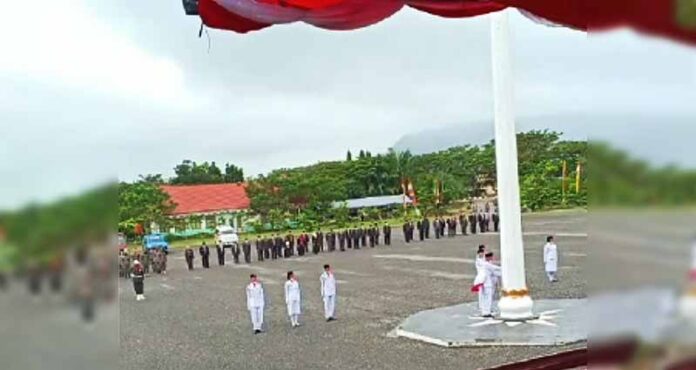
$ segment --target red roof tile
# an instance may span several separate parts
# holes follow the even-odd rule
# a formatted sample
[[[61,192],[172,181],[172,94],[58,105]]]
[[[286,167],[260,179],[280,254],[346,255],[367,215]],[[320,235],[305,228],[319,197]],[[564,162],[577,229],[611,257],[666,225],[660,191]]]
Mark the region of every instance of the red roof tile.
[[[233,210],[241,210],[248,209],[250,205],[250,200],[247,195],[246,191],[245,184],[208,184],[204,185],[162,185],[162,189],[170,196],[172,201],[177,205],[171,215],[181,215],[199,213],[215,212]]]

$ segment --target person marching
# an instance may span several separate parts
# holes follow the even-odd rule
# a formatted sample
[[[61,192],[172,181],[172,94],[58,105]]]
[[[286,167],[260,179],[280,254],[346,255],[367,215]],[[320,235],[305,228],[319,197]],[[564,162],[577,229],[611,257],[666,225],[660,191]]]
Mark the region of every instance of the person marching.
[[[145,300],[144,291],[144,279],[145,275],[143,265],[137,260],[135,259],[133,269],[131,275],[136,296],[136,301]]]
[[[548,278],[550,282],[557,282],[558,255],[557,248],[553,236],[547,236],[547,242],[544,246],[543,253],[543,261],[545,265],[545,270]]]
[[[293,271],[289,271],[287,274],[287,280],[284,287],[285,293],[285,301],[287,306],[288,314],[290,318],[292,327],[300,326],[299,321],[299,316],[301,313],[301,289],[296,277]]]
[[[195,256],[192,248],[188,247],[185,251],[185,258],[188,268],[188,270],[193,270],[194,267],[193,262]]]
[[[224,266],[225,262],[225,251],[223,246],[219,244],[217,244],[216,247],[218,260],[219,266]]]
[[[324,311],[327,322],[336,320],[335,317],[336,291],[336,283],[335,276],[329,264],[323,265],[324,271],[320,276],[321,294],[324,304]]]
[[[255,274],[250,274],[250,282],[246,288],[247,304],[247,308],[250,313],[254,335],[262,332],[265,301],[265,300],[263,287]]]
[[[384,244],[388,246],[389,245],[391,245],[391,227],[387,224],[386,223],[383,227],[384,240]]]

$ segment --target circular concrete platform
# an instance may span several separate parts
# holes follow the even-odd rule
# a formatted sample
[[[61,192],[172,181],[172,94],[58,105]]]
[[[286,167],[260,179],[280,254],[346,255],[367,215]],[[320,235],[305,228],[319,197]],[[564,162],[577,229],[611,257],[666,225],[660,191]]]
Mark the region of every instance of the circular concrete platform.
[[[491,346],[553,346],[570,344],[587,340],[587,330],[586,299],[559,299],[555,300],[539,300],[534,302],[534,311],[538,318],[521,322],[507,322],[497,319],[487,319],[479,316],[477,303],[473,302],[423,311],[410,316],[391,332],[390,336],[408,338],[446,347]]]

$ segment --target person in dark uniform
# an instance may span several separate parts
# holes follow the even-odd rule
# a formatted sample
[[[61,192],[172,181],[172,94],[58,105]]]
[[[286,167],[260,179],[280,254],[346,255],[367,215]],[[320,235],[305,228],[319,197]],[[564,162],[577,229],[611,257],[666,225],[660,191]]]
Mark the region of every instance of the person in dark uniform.
[[[468,233],[468,222],[467,217],[465,214],[461,214],[460,217],[460,224],[462,232],[462,235],[467,235]]]
[[[286,235],[285,239],[286,243],[286,247],[288,248],[288,256],[293,256],[295,253],[295,238],[293,234],[290,233]]]
[[[409,235],[409,226],[408,222],[404,222],[403,226],[402,224],[402,229],[404,237],[405,242],[408,243],[410,242]]]
[[[477,217],[479,230],[482,234],[483,233],[485,232],[484,223],[484,219],[485,221],[483,214],[479,213],[478,212]]]
[[[344,230],[340,231],[339,230],[338,236],[339,250],[341,251],[345,251],[346,239],[346,231]]]
[[[233,259],[235,264],[239,264],[239,259],[241,251],[240,244],[239,246],[238,242],[232,244],[231,249],[233,255]]]
[[[278,258],[277,253],[276,241],[276,237],[274,236],[270,236],[272,237],[267,238],[267,247],[269,250],[270,255],[270,259],[274,260]]]
[[[225,250],[223,246],[219,244],[217,246],[216,244],[217,254],[217,255],[219,266],[223,266],[225,263]]]
[[[144,292],[144,280],[145,276],[144,269],[141,263],[136,258],[132,271],[131,276],[137,301],[143,300],[145,299]]]
[[[257,261],[261,262],[264,260],[263,245],[263,244],[259,236],[257,236],[257,238],[255,242],[255,244],[257,255]]]
[[[360,239],[359,229],[353,229],[353,248],[356,249],[360,249]]]
[[[247,263],[247,264],[251,262],[251,243],[247,240],[245,239],[242,244],[242,250],[244,257],[245,263]]]
[[[345,231],[346,240],[346,244],[348,249],[352,249],[353,247],[353,230],[351,229]]]
[[[188,268],[188,270],[193,270],[194,267],[193,262],[195,256],[194,252],[192,248],[188,247],[185,251],[185,258]]]
[[[435,238],[438,239],[440,238],[439,222],[437,218],[435,218],[432,222],[432,226],[434,230]]]
[[[419,239],[419,241],[424,241],[425,237],[425,229],[427,221],[425,221],[419,220],[417,223]]]
[[[391,245],[391,227],[387,224],[386,223],[383,227],[384,241],[385,245]]]
[[[469,215],[469,222],[471,234],[475,234],[477,233],[476,229],[477,221],[477,217],[475,213],[473,213]]]
[[[377,224],[373,224],[373,230],[375,237],[375,245],[378,246],[379,246],[380,242],[380,230]]]
[[[499,224],[500,220],[497,211],[492,215],[492,216],[494,227],[494,231],[497,232],[499,231]]]
[[[203,243],[199,248],[199,254],[201,255],[202,259],[202,264],[203,268],[209,268],[209,258],[210,252],[209,248],[204,241]]]
[[[264,258],[267,260],[271,258],[272,240],[269,238],[264,238],[263,241]]]

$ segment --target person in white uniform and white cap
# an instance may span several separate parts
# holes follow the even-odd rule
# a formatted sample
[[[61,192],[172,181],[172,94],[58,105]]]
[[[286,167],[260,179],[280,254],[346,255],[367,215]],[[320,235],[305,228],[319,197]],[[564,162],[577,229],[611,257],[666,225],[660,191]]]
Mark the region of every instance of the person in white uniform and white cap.
[[[483,312],[484,303],[482,290],[485,279],[485,245],[479,245],[475,261],[476,275],[472,285],[471,291],[478,294],[478,300],[479,310]]]
[[[287,306],[288,314],[290,318],[292,327],[300,326],[299,321],[299,316],[301,313],[301,291],[299,283],[293,271],[289,271],[287,274],[287,280],[284,287],[285,295],[285,301]]]
[[[247,307],[250,313],[254,335],[262,332],[265,301],[264,292],[262,285],[255,274],[250,274],[250,284],[246,287]]]
[[[493,263],[493,252],[486,252],[485,257],[486,261],[484,262],[483,269],[485,272],[485,278],[480,295],[482,293],[483,306],[481,311],[482,317],[492,318],[493,316],[494,299],[499,280],[501,276],[501,267]]]
[[[547,242],[544,246],[543,255],[543,261],[545,265],[545,270],[548,278],[550,282],[557,282],[558,280],[557,276],[558,262],[558,253],[556,243],[555,245],[553,236],[547,236]]]
[[[336,293],[336,283],[335,276],[329,264],[327,264],[323,266],[325,271],[320,275],[321,292],[322,298],[324,302],[324,307],[325,317],[327,322],[336,320],[335,315]]]

